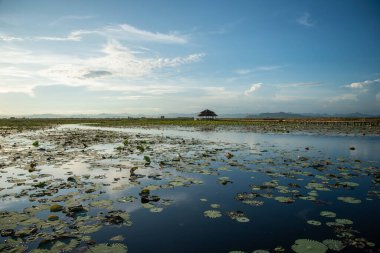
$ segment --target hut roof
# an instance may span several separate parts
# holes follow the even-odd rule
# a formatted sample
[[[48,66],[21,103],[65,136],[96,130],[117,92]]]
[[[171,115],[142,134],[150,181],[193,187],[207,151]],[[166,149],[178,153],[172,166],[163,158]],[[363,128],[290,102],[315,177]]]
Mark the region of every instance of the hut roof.
[[[198,114],[198,116],[212,116],[214,117],[219,115],[215,114],[216,113],[210,110],[207,109],[203,111]]]

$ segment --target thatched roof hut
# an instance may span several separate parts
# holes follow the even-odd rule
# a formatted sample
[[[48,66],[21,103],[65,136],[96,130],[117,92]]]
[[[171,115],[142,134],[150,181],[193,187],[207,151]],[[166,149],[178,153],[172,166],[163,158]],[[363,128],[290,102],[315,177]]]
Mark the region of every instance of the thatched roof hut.
[[[203,111],[198,114],[198,118],[201,119],[215,119],[218,115],[214,112],[210,110],[207,109]]]

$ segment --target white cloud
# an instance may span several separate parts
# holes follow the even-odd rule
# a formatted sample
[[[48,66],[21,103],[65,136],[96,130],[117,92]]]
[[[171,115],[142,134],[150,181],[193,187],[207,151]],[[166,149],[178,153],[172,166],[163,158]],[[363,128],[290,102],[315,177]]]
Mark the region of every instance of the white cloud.
[[[109,27],[104,30],[107,32],[115,32],[125,33],[124,36],[129,36],[133,38],[138,40],[151,41],[164,43],[183,44],[187,43],[187,39],[183,36],[180,36],[173,33],[165,34],[157,32],[152,32],[140,29],[137,28],[128,24],[123,24],[118,27]]]
[[[108,39],[124,40],[135,41],[141,41],[171,44],[184,44],[188,42],[188,37],[174,33],[168,33],[168,34],[157,32],[153,32],[145,30],[140,29],[128,24],[121,24],[119,25],[109,26],[93,30],[79,30],[71,32],[68,36],[61,37],[57,37],[45,36],[35,37],[35,39],[40,40],[65,41],[78,41],[82,40],[83,36],[93,34],[97,35],[102,36]]]
[[[357,94],[343,94],[341,95],[335,96],[327,98],[327,99],[329,102],[333,102],[350,101],[358,101]]]
[[[313,27],[314,25],[314,24],[311,20],[311,15],[307,12],[306,12],[296,20],[298,24],[308,27]]]
[[[248,90],[244,91],[244,93],[247,97],[248,96],[252,93],[256,92],[260,87],[261,89],[262,83],[254,83],[256,84],[252,84],[250,88]]]
[[[35,40],[58,41],[81,41],[85,35],[95,35],[102,36],[110,40],[112,39],[119,40],[137,41],[152,42],[168,44],[184,44],[188,43],[188,36],[182,35],[174,32],[168,33],[153,32],[137,28],[129,24],[121,24],[117,25],[109,26],[91,30],[78,30],[70,32],[67,36],[45,36],[25,37],[23,38],[0,34],[0,41],[16,41]]]
[[[284,68],[284,66],[278,65],[272,65],[268,66],[260,66],[255,68],[249,69],[236,69],[234,72],[240,75],[246,75],[255,72],[271,71],[279,69]]]
[[[316,87],[321,85],[321,83],[317,82],[302,82],[298,83],[293,83],[281,84],[277,86],[283,88],[288,88],[292,87],[297,88],[301,88]]]
[[[371,84],[378,83],[380,83],[380,79],[377,79],[373,80],[368,80],[360,82],[354,82],[350,84],[345,86],[346,87],[356,89],[360,89],[365,87]]]
[[[252,72],[252,70],[248,69],[239,69],[235,70],[235,72],[236,73],[240,75],[244,75],[248,74]]]
[[[13,41],[23,41],[24,39],[22,38],[11,36],[3,34],[0,34],[0,41],[10,42]]]
[[[154,80],[159,83],[161,72],[171,72],[170,69],[180,67],[181,65],[193,63],[201,60],[205,54],[191,54],[186,56],[170,58],[160,57],[147,57],[143,54],[138,54],[125,47],[116,41],[109,41],[96,56],[88,57],[84,57],[56,54],[39,53],[26,50],[21,50],[7,47],[5,51],[0,48],[0,65],[9,66],[4,68],[0,71],[0,92],[21,92],[31,94],[33,89],[38,86],[43,86],[57,84],[61,84],[71,86],[84,86],[92,90],[128,91],[140,86],[147,89],[147,93],[161,94],[179,91],[174,85],[166,88],[163,84],[156,87],[149,87],[141,86],[140,82],[146,82]],[[134,85],[130,84],[135,81]]]
[[[279,69],[285,67],[283,66],[277,65],[273,65],[271,66],[261,66],[254,69],[253,71],[270,71]]]
[[[124,85],[120,81],[118,85],[115,82],[114,85],[104,84],[104,81],[111,81],[111,79],[126,78],[130,79],[147,78],[154,72],[166,68],[174,68],[183,65],[199,61],[205,54],[194,54],[183,57],[167,58],[147,58],[139,57],[130,50],[116,41],[113,41],[106,44],[102,51],[103,55],[96,57],[85,59],[80,59],[63,64],[56,65],[41,71],[40,74],[52,80],[69,85],[80,85],[91,86],[95,89],[107,89],[104,87],[113,87],[113,90],[117,86],[122,90]],[[107,72],[108,75],[99,76],[102,78],[101,82],[96,82],[95,78],[86,78],[91,72]]]
[[[70,33],[69,35],[65,37],[61,37],[47,36],[34,37],[35,40],[39,40],[56,41],[79,41],[81,40],[83,35],[88,33],[84,32],[86,31],[82,31],[78,30],[80,31],[75,31]]]

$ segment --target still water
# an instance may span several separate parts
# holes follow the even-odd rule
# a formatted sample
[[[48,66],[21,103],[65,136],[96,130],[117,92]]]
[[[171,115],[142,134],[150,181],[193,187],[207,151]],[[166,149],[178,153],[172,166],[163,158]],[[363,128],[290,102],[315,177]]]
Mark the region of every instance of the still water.
[[[81,224],[76,216],[68,218],[64,213],[58,213],[60,224],[65,233],[75,233],[80,230],[79,243],[68,251],[82,252],[92,247],[84,236],[89,236],[96,244],[107,243],[122,243],[128,247],[128,252],[218,252],[266,250],[270,252],[292,252],[292,247],[299,238],[317,241],[318,252],[326,252],[328,248],[321,243],[329,239],[342,244],[343,252],[374,252],[379,249],[380,241],[377,231],[380,226],[380,208],[379,193],[380,137],[327,136],[319,135],[265,134],[225,131],[197,131],[193,129],[174,128],[158,129],[128,128],[102,128],[74,125],[66,125],[53,130],[8,137],[1,140],[5,150],[0,157],[4,165],[1,169],[0,211],[14,211],[21,212],[32,205],[41,205],[41,197],[48,206],[53,204],[52,199],[58,196],[65,196],[61,201],[55,202],[65,207],[69,206],[74,198],[87,209],[83,216],[90,217],[92,223],[100,223],[95,232],[88,233],[69,225]],[[25,165],[31,157],[38,160],[41,155],[32,156],[36,152],[29,144],[39,138],[43,152],[50,152],[55,157],[63,157],[52,161],[38,163],[37,172],[25,172]],[[41,175],[48,175],[47,188],[57,190],[51,195],[33,198],[32,194],[41,191],[32,187]],[[130,214],[130,224],[126,226],[110,222],[105,216],[116,209]],[[90,142],[84,146],[60,146],[67,133],[74,133],[81,142]],[[51,250],[50,246],[41,245],[41,239],[29,240],[25,236],[22,243],[29,251],[38,247]],[[65,181],[74,176],[81,178],[81,182],[62,189],[55,185],[57,179]],[[90,132],[97,136],[107,133],[107,137],[94,143],[87,139]],[[158,196],[160,201],[144,200],[143,189],[150,189],[149,197]],[[44,223],[50,210],[44,210],[34,215]],[[20,162],[6,162],[16,154],[21,155]],[[95,190],[86,195],[81,188],[91,187]],[[321,216],[322,211],[331,211],[334,217]],[[30,190],[26,195],[16,196],[24,189]],[[16,177],[25,179],[24,184],[15,182]],[[128,139],[128,144],[121,148],[123,139]],[[7,237],[1,237],[0,242],[4,244]],[[101,205],[100,200],[107,200],[106,205]],[[293,247],[298,253],[300,248]],[[130,201],[123,201],[128,196]],[[135,173],[130,172],[135,167]]]

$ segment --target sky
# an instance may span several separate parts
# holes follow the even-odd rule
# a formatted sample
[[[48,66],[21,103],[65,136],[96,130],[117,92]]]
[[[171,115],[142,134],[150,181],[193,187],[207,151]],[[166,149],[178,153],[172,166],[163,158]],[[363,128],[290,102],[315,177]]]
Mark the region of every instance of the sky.
[[[0,0],[0,115],[59,114],[80,114],[121,113],[155,115],[170,113],[196,113],[207,108],[219,114],[277,112],[310,113],[354,113],[380,114],[380,1],[374,0],[306,0],[300,1],[261,0],[211,1],[193,0],[128,1],[104,0]]]

